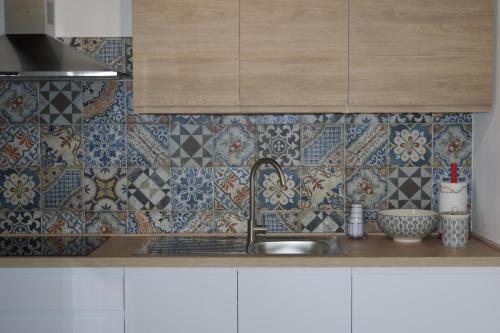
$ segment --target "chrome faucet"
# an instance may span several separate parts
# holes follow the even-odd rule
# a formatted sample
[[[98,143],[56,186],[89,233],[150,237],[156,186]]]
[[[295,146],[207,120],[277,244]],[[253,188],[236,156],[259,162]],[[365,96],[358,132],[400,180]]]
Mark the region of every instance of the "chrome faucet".
[[[257,234],[265,234],[267,231],[265,224],[257,225],[256,218],[255,189],[256,183],[257,172],[261,165],[267,164],[271,165],[276,171],[278,173],[281,186],[285,187],[285,178],[284,173],[280,165],[275,160],[268,158],[262,158],[257,161],[253,166],[250,175],[250,216],[248,221],[248,225],[247,238],[248,245],[255,243]]]

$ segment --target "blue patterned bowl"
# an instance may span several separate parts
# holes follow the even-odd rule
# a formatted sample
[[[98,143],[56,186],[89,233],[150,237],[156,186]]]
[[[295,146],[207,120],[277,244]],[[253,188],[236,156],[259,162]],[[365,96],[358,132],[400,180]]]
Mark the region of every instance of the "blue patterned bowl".
[[[433,211],[427,210],[399,209],[392,209],[379,212],[378,217],[378,225],[381,230],[396,241],[409,243],[414,242],[420,242],[423,238],[427,236],[437,229],[439,221],[439,214]]]

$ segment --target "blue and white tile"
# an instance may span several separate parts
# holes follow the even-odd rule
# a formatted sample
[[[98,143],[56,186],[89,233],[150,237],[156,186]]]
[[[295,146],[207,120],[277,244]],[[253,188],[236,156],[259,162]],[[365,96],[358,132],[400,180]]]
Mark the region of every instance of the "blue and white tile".
[[[428,113],[393,113],[389,114],[389,123],[408,124],[413,123],[432,124],[433,120],[433,118],[432,114]]]
[[[214,218],[213,211],[191,211],[185,212],[179,211],[175,211],[171,213],[173,217],[172,222],[172,232],[177,233],[210,233],[215,231],[214,223]]]
[[[82,102],[82,85],[80,81],[73,80],[69,81],[41,81],[40,84],[39,103],[41,124],[60,125],[72,125],[77,124],[81,125],[83,105]]]
[[[303,114],[305,115],[300,115],[300,123],[303,124],[323,124],[325,120],[325,118],[323,114]]]
[[[290,232],[292,233],[301,232],[300,211],[296,210],[287,210],[285,211],[261,211],[259,215],[260,223],[264,222],[269,233],[286,233]]]
[[[95,125],[84,125],[84,161],[86,167],[126,167],[126,153],[125,130],[125,125],[97,124]]]
[[[83,210],[83,182],[81,169],[51,168],[42,169],[42,193],[45,210],[46,209]]]
[[[432,175],[432,209],[438,211],[439,209],[439,194],[442,182],[450,182],[450,172],[449,168],[434,168]],[[458,182],[464,182],[468,183],[468,205],[469,211],[471,207],[472,189],[472,168],[458,168]]]
[[[68,211],[44,211],[42,217],[42,233],[51,234],[80,234],[85,232],[85,226],[84,215],[82,212]]]
[[[139,210],[170,210],[171,206],[171,195],[170,172],[169,168],[158,167],[160,168],[128,168],[128,201],[130,209]]]
[[[255,163],[257,155],[257,129],[255,125],[249,125],[235,124],[233,125],[215,125],[214,131],[215,157],[215,166],[240,167],[247,166],[251,166]]]
[[[329,114],[324,114],[324,123],[327,124],[341,124],[345,123],[346,119],[346,115],[342,113],[327,113]]]
[[[274,169],[267,168],[260,171],[257,178],[258,188],[258,195],[259,209],[266,210],[282,210],[299,209],[300,203],[300,184],[299,169],[293,168],[284,168],[285,183],[284,186],[281,185],[279,176]]]
[[[412,125],[402,124],[390,126],[389,145],[390,164],[400,166],[418,166],[416,167],[430,166],[432,161],[432,130],[431,125],[411,124]]]
[[[249,183],[250,170],[245,168],[215,168],[214,185],[215,207],[216,210],[247,210],[249,206],[249,200],[250,196]]]
[[[128,167],[160,167],[169,166],[170,162],[169,139],[169,125],[163,125],[137,124],[128,125],[127,132],[128,158]]]
[[[0,126],[0,168],[14,168],[33,167],[40,166],[40,127],[35,125],[12,125],[8,126]]]
[[[125,234],[127,231],[127,212],[123,211],[107,212],[88,212],[88,210],[85,214],[85,223],[86,233],[93,234]]]
[[[302,232],[306,232],[315,233],[319,232],[323,233],[328,232],[344,233],[344,210],[302,210],[300,213],[300,217]]]
[[[41,184],[39,170],[38,168],[27,168],[25,169],[3,169],[0,174],[0,205],[3,209],[24,211],[37,210],[41,208],[41,195],[40,188]]]
[[[172,123],[175,124],[185,124],[194,125],[209,124],[213,124],[213,116],[208,114],[174,114],[176,115],[172,115]]]
[[[38,103],[38,83],[29,81],[0,81],[0,124],[39,124]]]
[[[388,122],[388,114],[382,113],[360,113],[358,114],[352,113],[345,115],[345,123],[348,124],[383,124]]]
[[[387,209],[388,186],[387,182],[388,170],[386,166],[381,168],[368,168],[346,169],[346,179],[345,181],[347,206],[351,206],[354,203],[362,204],[365,210]]]
[[[173,210],[184,211],[207,210],[212,210],[214,205],[213,188],[214,174],[212,168],[201,168],[197,169],[193,168],[171,168],[172,208]]]
[[[216,114],[218,115],[214,115],[214,123],[216,124],[231,125],[238,125],[236,124],[245,125],[249,125],[256,124],[257,122],[258,115],[241,115],[221,114]]]
[[[84,193],[85,209],[92,211],[106,211],[127,210],[128,194],[127,171],[125,168],[86,168],[84,172],[83,189]]]
[[[440,114],[433,114],[433,120],[435,124],[472,124],[472,114],[470,113],[442,113]]]
[[[137,234],[171,233],[172,216],[170,211],[134,211],[129,213],[128,218],[128,233]]]
[[[387,125],[375,125],[367,123],[369,124],[353,125],[346,125],[346,150],[345,163],[346,167],[364,167],[385,166],[387,163],[388,137],[388,130]]]
[[[170,146],[172,166],[179,167],[190,167],[194,168],[199,167],[209,167],[213,166],[214,154],[213,125],[211,124],[193,124],[173,123],[171,127]]]
[[[42,126],[41,143],[42,165],[45,167],[78,167],[83,166],[83,139],[81,126],[66,126],[53,125],[49,126]]]
[[[282,114],[284,115],[276,114],[264,114],[258,116],[257,121],[258,124],[263,124],[267,125],[276,124],[298,124],[300,121],[300,115],[290,114]]]
[[[302,180],[301,187],[301,209],[308,209],[325,210],[332,209],[344,209],[344,170],[339,168],[335,172],[331,173],[328,169],[321,167],[307,167],[302,169],[301,176]]]
[[[126,93],[125,82],[112,80],[108,80],[104,81],[84,81],[82,89],[83,91],[83,105],[84,123],[89,124],[120,123],[125,123]]]
[[[343,168],[344,162],[344,127],[341,125],[302,125],[301,132],[301,140],[302,166],[327,166],[332,169]]]
[[[452,163],[456,163],[460,167],[472,167],[472,125],[456,124],[448,124],[446,125],[434,125],[434,135],[433,140],[434,156],[433,167],[437,168],[444,167],[449,167]]]
[[[220,233],[227,233],[232,234],[237,233],[242,234],[247,232],[247,225],[249,217],[248,211],[241,211],[225,210],[223,211],[215,211],[215,232]]]
[[[280,125],[264,125],[258,126],[258,155],[260,159],[265,157],[274,159],[282,166],[300,166],[300,125],[293,125],[284,124]]]
[[[41,232],[41,211],[21,211],[17,212],[13,211],[6,211],[0,210],[0,234],[35,234]]]

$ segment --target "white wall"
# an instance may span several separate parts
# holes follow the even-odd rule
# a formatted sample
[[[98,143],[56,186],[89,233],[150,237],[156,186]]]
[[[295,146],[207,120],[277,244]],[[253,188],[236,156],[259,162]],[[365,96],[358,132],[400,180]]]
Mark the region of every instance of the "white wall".
[[[4,15],[4,0],[0,0],[0,35],[4,34],[5,32]]]
[[[500,35],[500,24],[497,23],[500,16],[500,7],[497,0],[496,5],[496,34],[495,38],[496,46],[495,61],[495,85],[493,105],[491,113],[478,114],[474,115],[473,144],[474,161],[473,170],[474,175],[473,200],[473,230],[477,233],[499,244],[500,244],[500,85],[498,81],[500,77],[500,44],[497,39]]]
[[[132,36],[132,0],[56,0],[56,18],[55,22],[56,26],[56,37],[125,37]]]

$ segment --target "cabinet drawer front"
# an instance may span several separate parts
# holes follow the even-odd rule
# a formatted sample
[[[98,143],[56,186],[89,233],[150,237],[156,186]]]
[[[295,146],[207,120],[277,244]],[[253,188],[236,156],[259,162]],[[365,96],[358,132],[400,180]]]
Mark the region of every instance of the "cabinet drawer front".
[[[0,269],[0,311],[35,311],[39,310],[46,311],[69,310],[123,310],[123,269],[69,269],[55,268],[53,269]]]

